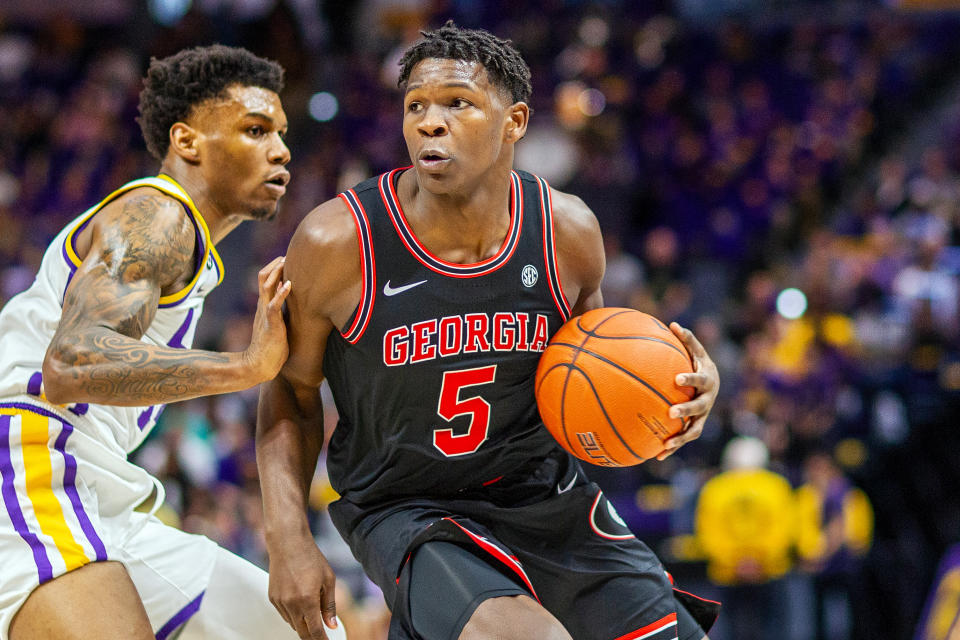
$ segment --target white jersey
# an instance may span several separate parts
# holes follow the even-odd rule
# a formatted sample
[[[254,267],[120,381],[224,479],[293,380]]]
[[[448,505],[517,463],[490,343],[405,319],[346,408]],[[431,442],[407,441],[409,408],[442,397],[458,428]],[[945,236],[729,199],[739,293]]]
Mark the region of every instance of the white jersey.
[[[194,225],[197,239],[197,257],[194,274],[188,285],[180,291],[160,298],[158,311],[141,339],[145,343],[186,349],[191,347],[205,296],[223,280],[223,267],[203,218],[186,192],[170,177],[162,175],[133,181],[121,187],[68,224],[48,247],[35,280],[31,287],[11,299],[0,312],[0,400],[27,396],[32,404],[41,403],[66,414],[79,429],[117,454],[124,456],[144,441],[165,406],[124,407],[93,404],[76,404],[62,407],[46,403],[43,392],[41,365],[49,344],[60,320],[65,292],[81,261],[76,252],[76,237],[104,206],[125,192],[142,187],[152,187],[180,201]]]
[[[166,526],[153,514],[163,502],[163,485],[128,460],[126,454],[140,443],[153,427],[163,406],[130,408],[91,404],[53,405],[44,400],[41,363],[61,316],[63,296],[81,261],[76,252],[76,237],[103,206],[121,194],[135,188],[149,186],[181,201],[197,232],[197,261],[191,282],[178,293],[160,298],[158,312],[142,339],[144,343],[190,348],[205,295],[221,281],[223,269],[203,219],[182,187],[163,175],[126,184],[65,227],[48,248],[33,286],[9,301],[0,314],[0,579],[0,640],[8,640],[11,621],[36,587],[94,561],[120,561],[136,587],[157,640],[180,637],[238,640],[245,638],[296,639],[296,634],[268,602],[268,574],[218,547],[208,539]],[[328,632],[328,637],[343,640],[345,636]]]

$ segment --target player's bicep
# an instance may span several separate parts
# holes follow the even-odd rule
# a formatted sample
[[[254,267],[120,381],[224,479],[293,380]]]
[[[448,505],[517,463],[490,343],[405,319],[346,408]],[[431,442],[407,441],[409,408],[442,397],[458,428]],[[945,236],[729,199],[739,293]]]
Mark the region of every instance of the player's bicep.
[[[602,293],[598,286],[590,290],[581,290],[580,295],[571,312],[571,316],[577,316],[593,309],[604,307]]]
[[[310,386],[319,386],[323,379],[322,362],[328,336],[333,327],[329,319],[319,315],[316,310],[312,311],[305,297],[298,298],[294,295],[297,289],[296,283],[291,279],[291,293],[287,300],[287,311],[286,315],[289,355],[282,370],[284,377],[291,381]]]
[[[92,327],[102,327],[132,338],[140,338],[152,320],[157,308],[161,289],[147,281],[122,282],[113,277],[106,266],[99,262],[92,262],[81,265],[66,291],[58,333],[62,335]]]
[[[291,281],[291,292],[287,300],[287,320],[289,355],[283,371],[288,380],[318,386],[323,379],[322,366],[328,338],[359,304],[360,261],[356,230],[352,216],[340,199],[334,199],[323,204],[313,211],[301,222],[288,247],[284,269],[285,277]]]

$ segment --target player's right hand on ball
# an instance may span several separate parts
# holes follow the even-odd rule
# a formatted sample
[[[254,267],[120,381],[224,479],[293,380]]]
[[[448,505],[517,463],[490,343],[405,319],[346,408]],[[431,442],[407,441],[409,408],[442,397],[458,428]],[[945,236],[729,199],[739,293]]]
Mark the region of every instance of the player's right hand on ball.
[[[253,331],[250,344],[244,355],[258,379],[254,384],[273,379],[280,370],[288,355],[286,328],[283,317],[283,305],[291,289],[290,281],[283,281],[283,269],[285,257],[281,256],[273,260],[258,273],[259,298],[253,325]]]
[[[269,567],[269,600],[303,640],[328,640],[324,625],[332,629],[340,626],[336,616],[335,589],[335,575],[325,557],[316,546],[312,538],[307,538],[300,544],[290,545],[275,553],[271,551]]]

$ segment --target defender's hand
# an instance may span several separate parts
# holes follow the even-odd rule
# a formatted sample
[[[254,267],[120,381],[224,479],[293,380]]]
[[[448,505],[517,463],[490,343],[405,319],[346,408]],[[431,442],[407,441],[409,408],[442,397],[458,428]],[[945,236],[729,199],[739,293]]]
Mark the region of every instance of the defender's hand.
[[[294,629],[302,640],[328,640],[324,625],[332,629],[340,626],[336,617],[335,588],[335,575],[325,557],[316,546],[312,539],[308,539],[301,545],[296,545],[279,550],[278,554],[270,553],[268,598],[281,615]]]
[[[291,282],[283,280],[283,267],[285,258],[281,256],[273,260],[258,273],[259,296],[253,327],[251,342],[244,355],[252,370],[257,373],[258,379],[255,384],[274,378],[288,357],[288,349],[286,329],[282,313],[283,304],[291,290]]]
[[[677,375],[676,380],[678,385],[694,387],[698,392],[690,401],[673,405],[670,410],[670,416],[675,418],[688,417],[690,421],[686,429],[665,442],[666,448],[656,459],[664,460],[675,452],[683,445],[698,438],[702,433],[707,417],[717,398],[719,387],[719,375],[717,367],[699,341],[690,330],[684,328],[675,322],[671,322],[670,327],[674,334],[683,342],[693,359],[695,372]]]

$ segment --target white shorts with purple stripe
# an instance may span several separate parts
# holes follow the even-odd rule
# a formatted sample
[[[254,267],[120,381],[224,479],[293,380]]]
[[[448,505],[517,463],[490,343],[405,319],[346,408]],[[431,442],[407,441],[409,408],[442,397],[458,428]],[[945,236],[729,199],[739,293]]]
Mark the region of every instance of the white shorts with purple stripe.
[[[91,562],[111,560],[122,562],[140,593],[158,640],[168,637],[197,611],[220,551],[215,543],[202,536],[192,535],[162,524],[154,515],[133,510],[149,497],[155,482],[148,474],[82,432],[75,421],[55,410],[17,400],[0,402],[0,640],[7,640],[10,623],[31,592],[39,585]]]

